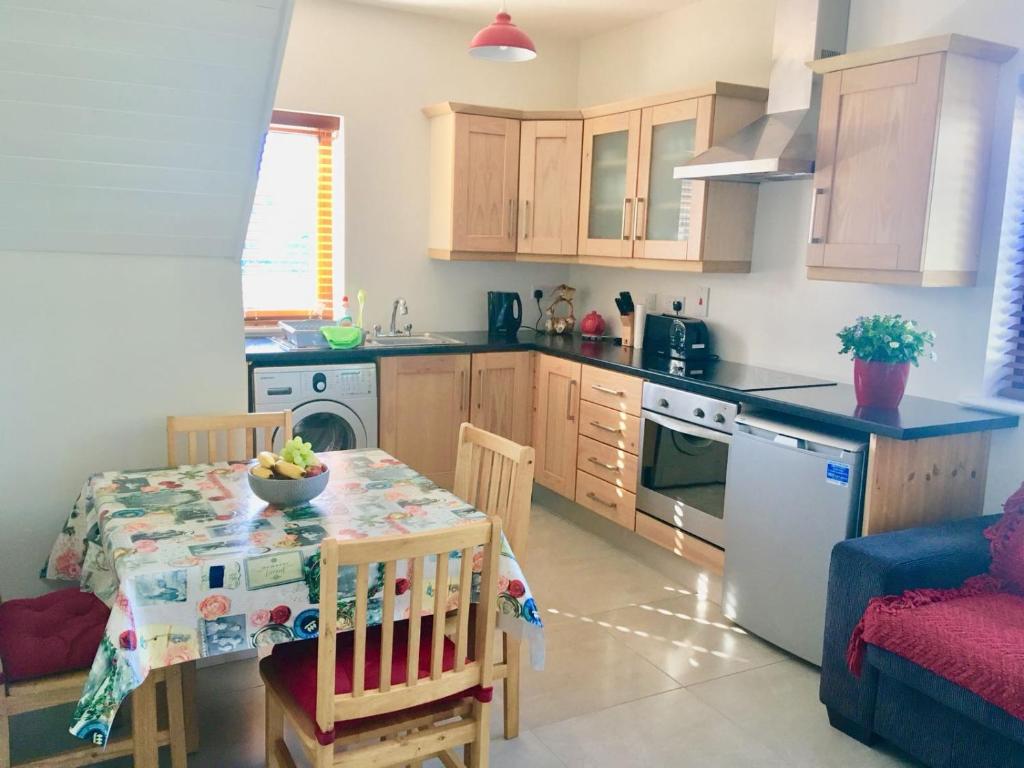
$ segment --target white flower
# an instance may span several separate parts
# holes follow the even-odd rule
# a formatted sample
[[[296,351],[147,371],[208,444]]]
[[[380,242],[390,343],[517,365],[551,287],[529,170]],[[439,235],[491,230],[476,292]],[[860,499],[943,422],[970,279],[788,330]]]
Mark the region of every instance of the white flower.
[[[890,347],[895,349],[900,347],[898,346],[900,346],[899,342],[893,341],[889,343]]]

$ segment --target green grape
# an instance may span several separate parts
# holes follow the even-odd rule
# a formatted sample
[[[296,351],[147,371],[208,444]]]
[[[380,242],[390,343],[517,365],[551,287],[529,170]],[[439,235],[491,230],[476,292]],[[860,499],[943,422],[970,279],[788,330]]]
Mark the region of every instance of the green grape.
[[[283,460],[294,464],[304,469],[314,463],[315,459],[315,455],[310,442],[304,442],[300,436],[296,436],[286,442],[281,451],[281,456]]]

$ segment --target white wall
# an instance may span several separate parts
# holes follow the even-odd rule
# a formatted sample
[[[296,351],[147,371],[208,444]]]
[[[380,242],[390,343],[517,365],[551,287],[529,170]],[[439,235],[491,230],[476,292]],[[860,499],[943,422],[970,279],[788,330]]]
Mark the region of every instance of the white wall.
[[[244,411],[246,406],[239,255],[253,190],[260,138],[268,116],[291,1],[181,0],[173,4],[111,0],[15,0],[0,7],[0,198],[18,203],[0,205],[0,445],[6,461],[0,480],[0,591],[6,598],[45,590],[37,575],[85,479],[103,469],[161,466],[166,462],[165,419],[167,414]],[[235,97],[222,92],[225,85],[237,87]]]
[[[576,97],[578,53],[575,43],[536,38],[540,58],[530,63],[512,65],[475,61],[465,51],[476,28],[426,16],[365,7],[338,0],[297,0],[275,105],[280,108],[338,114],[344,118],[345,170],[345,289],[352,299],[360,286],[368,292],[366,324],[388,322],[392,300],[401,295],[409,300],[409,321],[422,330],[469,330],[486,328],[486,290],[515,290],[528,298],[532,285],[558,283],[568,274],[565,268],[473,263],[442,263],[426,257],[429,191],[429,123],[420,108],[444,100],[539,108],[572,106]]]
[[[616,316],[612,297],[625,288],[642,297],[652,291],[660,294],[685,293],[688,286],[710,286],[710,321],[720,355],[727,359],[850,382],[853,372],[849,361],[837,355],[836,331],[860,313],[900,312],[937,331],[939,362],[925,362],[911,374],[909,393],[954,401],[980,392],[1002,207],[1015,85],[1023,64],[1021,54],[1003,68],[989,189],[983,250],[977,287],[964,289],[921,289],[807,281],[803,263],[811,193],[811,181],[764,183],[760,189],[751,275],[679,275],[650,272],[631,273],[592,267],[573,267],[570,282],[580,290],[579,309],[597,308],[605,317]],[[721,79],[764,84],[770,64],[771,18],[764,20],[758,2],[702,0],[654,20],[640,23],[618,33],[619,45],[604,37],[582,42],[579,95],[587,104],[621,98],[627,86],[639,94],[696,84],[709,78],[706,58],[714,56]],[[1017,0],[853,0],[848,50],[888,44],[948,32],[958,32],[1012,44],[1024,41],[1024,18]],[[994,442],[986,508],[993,510],[1024,478],[1024,439],[1019,430],[999,433]],[[705,53],[691,66],[689,42],[696,34],[720,41],[715,53]],[[728,34],[736,19],[760,18],[759,24],[739,26],[735,37]],[[679,78],[672,85],[665,82],[666,71]],[[639,56],[646,60],[642,67],[631,66]],[[751,57],[749,47],[760,52],[760,60]]]

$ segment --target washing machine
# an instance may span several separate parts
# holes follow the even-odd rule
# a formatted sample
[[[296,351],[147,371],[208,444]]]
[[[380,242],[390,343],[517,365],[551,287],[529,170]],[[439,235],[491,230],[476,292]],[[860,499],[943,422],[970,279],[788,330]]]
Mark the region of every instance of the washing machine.
[[[312,443],[312,449],[316,452],[378,447],[378,402],[375,363],[255,368],[253,374],[253,410],[258,412],[292,410],[293,433]],[[277,451],[283,443],[283,436],[275,433],[274,444]]]

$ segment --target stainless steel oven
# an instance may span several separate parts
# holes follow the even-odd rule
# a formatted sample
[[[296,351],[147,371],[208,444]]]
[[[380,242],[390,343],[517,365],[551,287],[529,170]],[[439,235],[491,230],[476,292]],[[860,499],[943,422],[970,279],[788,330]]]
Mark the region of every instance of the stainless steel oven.
[[[724,547],[724,517],[726,477],[731,439],[738,408],[736,404],[646,382],[643,389],[640,460],[637,497],[637,509],[720,547]]]

